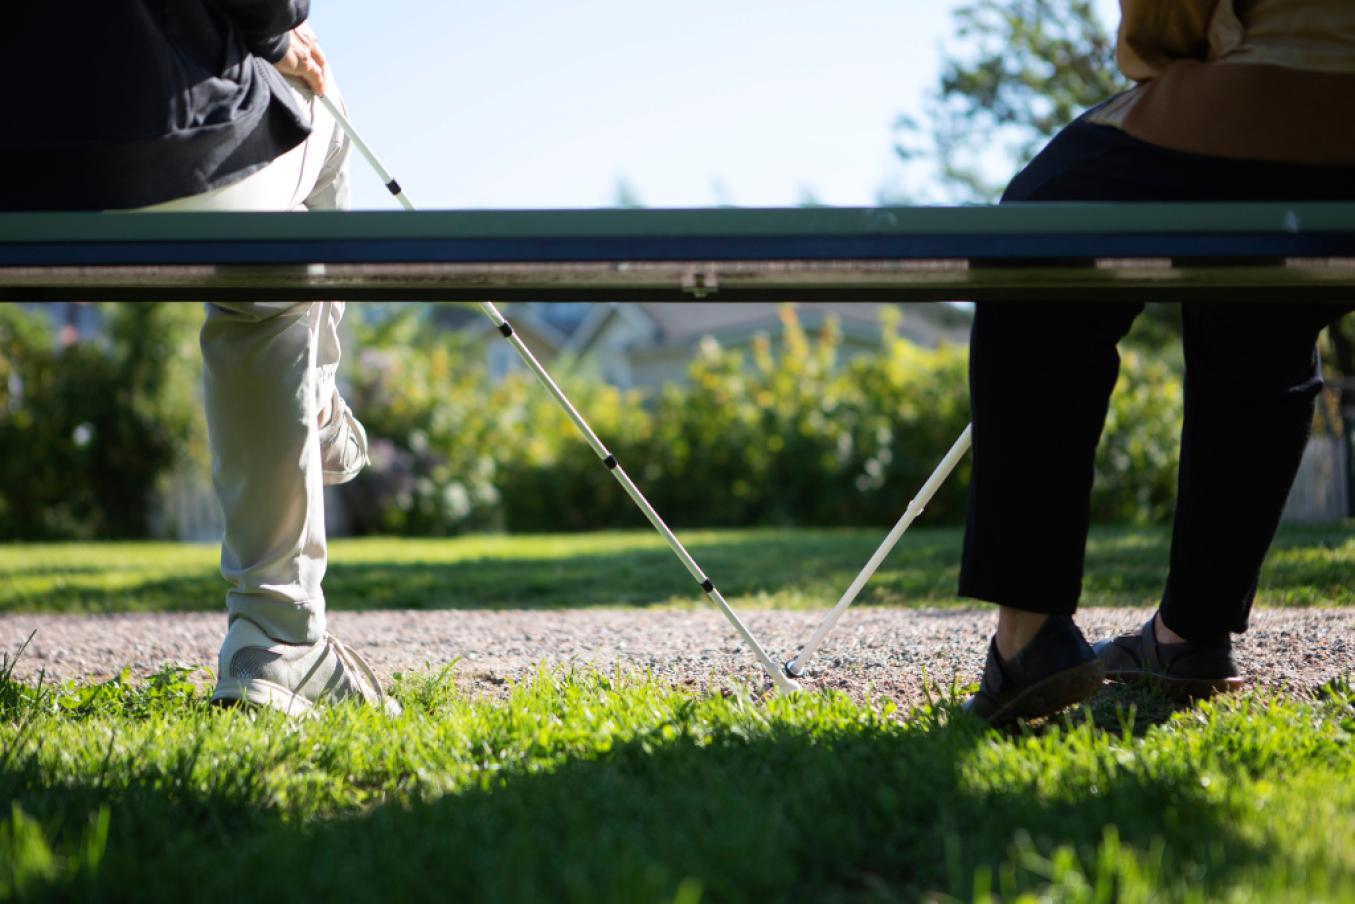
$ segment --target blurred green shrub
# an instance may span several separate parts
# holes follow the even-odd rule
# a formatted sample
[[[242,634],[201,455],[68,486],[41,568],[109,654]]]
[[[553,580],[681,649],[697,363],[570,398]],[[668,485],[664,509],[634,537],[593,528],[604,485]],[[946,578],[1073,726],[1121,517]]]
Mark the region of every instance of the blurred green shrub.
[[[578,361],[552,361],[552,374],[667,521],[684,526],[892,524],[968,421],[967,350],[962,347],[920,348],[898,335],[899,313],[887,309],[879,352],[840,362],[841,337],[834,321],[809,334],[787,307],[777,342],[762,335],[744,352],[704,340],[690,365],[688,383],[626,393],[602,383]],[[589,530],[643,525],[642,517],[549,395],[525,372],[491,386],[485,375],[483,344],[463,333],[429,329],[423,305],[353,319],[358,353],[348,363],[352,403],[372,435],[372,469],[340,490],[354,533],[433,535],[500,529],[519,531]],[[202,315],[197,304],[103,305],[104,335],[100,340],[59,345],[46,316],[0,305],[0,540],[145,536],[156,487],[174,470],[205,469],[206,453],[196,338]],[[1172,364],[1127,347],[1097,462],[1093,517],[1102,521],[1161,521],[1171,517],[1177,461],[1182,385]],[[963,519],[969,467],[967,458],[927,509],[929,523],[955,523]]]
[[[0,305],[0,520],[0,538],[52,539],[137,537],[147,535],[154,492],[160,480],[180,462],[205,455],[205,432],[197,396],[197,331],[201,321],[200,307],[186,304],[109,304],[101,307],[107,330],[101,340],[58,344],[46,316],[10,305]]]
[[[887,309],[880,352],[839,364],[840,334],[833,320],[809,336],[789,307],[783,310],[780,343],[760,336],[746,354],[705,340],[689,367],[689,381],[652,392],[623,392],[599,382],[575,361],[552,362],[552,375],[667,521],[682,526],[888,524],[894,521],[968,422],[967,348],[921,348],[898,335],[899,313]],[[556,404],[527,373],[516,373],[491,388],[483,375],[483,347],[461,335],[426,330],[413,310],[361,326],[354,402],[374,438],[372,473],[343,490],[356,531],[440,534],[487,528],[527,531],[586,530],[640,525],[643,519]],[[1097,520],[1148,521],[1168,519],[1173,500],[1181,403],[1180,380],[1170,365],[1127,351],[1098,460],[1093,512]],[[928,521],[955,523],[963,519],[968,479],[968,459],[928,507]]]
[[[356,360],[348,362],[354,389],[349,400],[369,432],[371,465],[360,480],[340,488],[353,532],[437,535],[502,526],[496,482],[495,448],[508,424],[496,401],[512,387],[489,388],[472,343],[464,334],[426,330],[419,308],[401,308],[397,314],[370,320],[354,319],[358,336]]]
[[[1150,358],[1138,351],[1122,349],[1120,373],[1111,401],[1098,452],[1092,504],[1092,519],[1105,522],[1163,522],[1171,519],[1174,504],[1183,406],[1183,387],[1179,375],[1160,358]]]

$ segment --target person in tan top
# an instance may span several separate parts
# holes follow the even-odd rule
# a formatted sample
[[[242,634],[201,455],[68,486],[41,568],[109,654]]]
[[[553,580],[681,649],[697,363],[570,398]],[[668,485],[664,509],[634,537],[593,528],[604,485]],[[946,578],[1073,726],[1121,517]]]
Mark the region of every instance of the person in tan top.
[[[1117,62],[1122,72],[1140,84],[1089,115],[1088,122],[1122,128],[1128,134],[1159,147],[1219,157],[1339,166],[1355,166],[1355,2],[1347,0],[1125,0],[1117,44]]]
[[[1315,343],[1320,331],[1355,305],[1210,302],[1181,305],[1186,372],[1181,458],[1169,570],[1159,611],[1137,632],[1089,646],[1072,620],[1080,596],[1094,456],[1118,370],[1117,344],[1142,309],[1142,303],[977,304],[971,340],[970,379],[975,453],[959,592],[1001,607],[979,690],[965,707],[993,724],[1046,715],[1091,696],[1104,679],[1149,682],[1180,698],[1205,696],[1242,685],[1231,651],[1231,634],[1245,632],[1260,570],[1310,433],[1315,399],[1323,385]],[[1002,203],[1061,201],[1355,201],[1355,2],[1351,0],[1123,0],[1116,61],[1136,87],[1092,109],[1062,131],[1010,182]],[[1029,530],[1030,511],[1041,512],[1041,529]]]

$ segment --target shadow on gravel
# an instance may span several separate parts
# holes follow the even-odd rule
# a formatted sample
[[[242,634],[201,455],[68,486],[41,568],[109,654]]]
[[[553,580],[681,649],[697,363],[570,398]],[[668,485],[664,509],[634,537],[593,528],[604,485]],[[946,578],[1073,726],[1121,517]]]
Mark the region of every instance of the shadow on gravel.
[[[334,900],[615,901],[702,900],[912,900],[934,891],[972,900],[977,875],[1000,877],[1006,899],[1048,884],[1036,864],[1064,845],[1092,886],[1105,871],[1145,870],[1128,850],[1107,851],[1109,832],[1127,849],[1162,851],[1156,883],[1186,882],[1207,900],[1223,893],[1238,869],[1266,860],[1268,854],[1240,835],[1235,814],[1222,810],[1183,761],[1054,784],[1017,764],[1041,762],[964,718],[945,725],[817,730],[773,727],[751,739],[735,728],[696,738],[657,730],[593,756],[568,760],[546,771],[530,771],[515,761],[498,761],[471,790],[441,796],[435,775],[409,775],[402,799],[327,818],[297,818],[265,790],[260,776],[225,764],[204,774],[190,744],[178,759],[151,763],[121,755],[107,774],[92,779],[51,776],[27,757],[0,768],[0,798],[14,801],[60,849],[77,853],[90,844],[91,814],[108,809],[107,849],[82,874],[34,878],[30,897],[135,897],[139,900]],[[981,766],[1014,763],[997,775]]]

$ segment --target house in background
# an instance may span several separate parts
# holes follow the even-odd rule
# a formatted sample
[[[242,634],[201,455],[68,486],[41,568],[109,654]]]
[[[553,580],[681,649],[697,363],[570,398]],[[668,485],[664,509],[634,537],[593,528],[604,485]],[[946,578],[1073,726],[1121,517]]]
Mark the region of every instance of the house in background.
[[[516,305],[505,313],[543,364],[563,353],[589,362],[602,380],[624,389],[686,382],[688,368],[702,340],[708,336],[730,349],[747,349],[758,334],[766,334],[776,342],[782,332],[780,303],[661,303],[550,304],[546,303]],[[1318,523],[1339,520],[1353,513],[1350,475],[1355,429],[1345,439],[1316,435],[1309,445],[1283,516],[1287,522]],[[839,362],[877,351],[881,345],[881,304],[839,303],[803,303],[795,305],[797,319],[809,334],[817,331],[829,316],[837,317],[841,333]],[[894,304],[902,313],[898,334],[923,347],[968,343],[971,315],[968,310],[944,304]],[[487,322],[473,327],[484,339],[490,378],[496,380],[525,367]]]
[[[780,303],[727,303],[713,304],[659,302],[594,305],[561,350],[582,360],[591,361],[602,379],[623,389],[685,382],[689,365],[704,337],[711,337],[730,350],[749,348],[758,334],[768,335],[776,345],[782,332]],[[839,361],[878,351],[882,343],[881,314],[885,305],[854,303],[802,303],[794,306],[797,318],[808,333],[817,332],[829,317],[837,318],[841,334]],[[967,343],[969,318],[966,311],[939,305],[893,305],[903,311],[899,334],[919,345],[933,348],[943,343],[962,344]]]
[[[63,347],[86,341],[97,341],[103,338],[104,319],[98,304],[87,302],[72,302],[19,302],[18,307],[27,311],[43,314],[52,325],[58,347]]]
[[[497,306],[512,324],[514,330],[541,363],[547,364],[563,351],[571,336],[587,318],[594,305],[586,302],[519,302]],[[527,371],[526,366],[509,343],[505,342],[493,324],[478,310],[472,307],[447,305],[439,308],[433,318],[434,325],[440,328],[457,330],[471,338],[482,351],[487,375],[491,382],[498,383],[511,373]]]

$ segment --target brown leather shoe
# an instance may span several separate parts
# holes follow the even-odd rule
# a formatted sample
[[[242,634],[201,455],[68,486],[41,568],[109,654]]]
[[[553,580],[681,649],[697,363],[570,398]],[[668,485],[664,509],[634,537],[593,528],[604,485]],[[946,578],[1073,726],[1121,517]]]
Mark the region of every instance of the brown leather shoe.
[[[1214,644],[1184,643],[1168,644],[1157,642],[1154,630],[1156,615],[1136,631],[1096,643],[1093,648],[1097,657],[1105,664],[1106,679],[1117,682],[1149,684],[1158,688],[1167,696],[1179,700],[1203,699],[1219,693],[1232,692],[1245,687],[1245,680],[1240,678],[1233,657],[1230,643]]]
[[[998,727],[1020,719],[1031,719],[1046,716],[1091,697],[1102,684],[1104,668],[1069,615],[1051,615],[1030,643],[1009,661],[1004,661],[998,652],[995,639],[991,642],[979,691],[963,704],[964,710]]]

